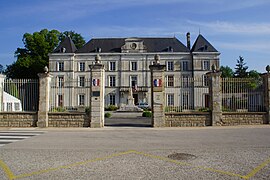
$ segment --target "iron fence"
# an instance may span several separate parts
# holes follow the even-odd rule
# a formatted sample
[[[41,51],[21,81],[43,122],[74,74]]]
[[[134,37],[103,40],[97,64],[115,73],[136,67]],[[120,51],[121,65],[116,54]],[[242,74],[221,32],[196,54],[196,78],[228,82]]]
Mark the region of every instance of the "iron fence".
[[[264,106],[264,89],[263,84],[261,79],[245,78],[223,78],[222,81],[222,110],[225,111],[239,112],[243,111],[256,112],[260,112],[265,111]]]
[[[172,112],[195,111],[208,111],[209,109],[209,82],[207,78],[206,77],[198,78],[178,78],[171,76],[167,76],[165,79],[165,112]]]
[[[56,78],[53,78],[51,83],[50,96],[50,111],[53,112],[59,112],[70,111],[68,112],[77,111],[87,111],[90,105],[90,87],[91,83],[90,79],[80,78],[78,80],[74,79],[70,79],[66,80],[60,77]]]
[[[3,111],[38,111],[39,93],[39,83],[38,79],[5,79],[4,83],[3,100]]]

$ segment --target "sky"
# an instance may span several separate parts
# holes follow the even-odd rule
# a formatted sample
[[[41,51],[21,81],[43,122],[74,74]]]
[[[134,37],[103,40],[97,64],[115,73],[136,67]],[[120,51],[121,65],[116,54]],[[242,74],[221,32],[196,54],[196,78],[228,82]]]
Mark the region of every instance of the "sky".
[[[14,53],[18,47],[24,47],[22,39],[24,33],[31,33],[46,29],[50,30],[55,29],[61,32],[71,30],[81,34],[85,39],[87,43],[91,38],[110,37],[176,37],[184,44],[186,44],[186,33],[190,31],[192,44],[200,33],[221,53],[220,58],[221,65],[230,67],[234,69],[239,56],[243,56],[248,67],[248,70],[256,70],[260,72],[265,72],[265,68],[270,62],[270,0],[0,0],[0,64],[5,66],[13,63],[16,59]]]

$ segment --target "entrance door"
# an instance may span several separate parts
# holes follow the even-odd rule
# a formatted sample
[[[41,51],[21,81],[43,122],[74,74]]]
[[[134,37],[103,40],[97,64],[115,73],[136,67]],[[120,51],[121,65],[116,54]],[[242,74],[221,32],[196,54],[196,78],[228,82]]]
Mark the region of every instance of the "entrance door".
[[[138,94],[133,94],[134,102],[135,105],[138,104]]]

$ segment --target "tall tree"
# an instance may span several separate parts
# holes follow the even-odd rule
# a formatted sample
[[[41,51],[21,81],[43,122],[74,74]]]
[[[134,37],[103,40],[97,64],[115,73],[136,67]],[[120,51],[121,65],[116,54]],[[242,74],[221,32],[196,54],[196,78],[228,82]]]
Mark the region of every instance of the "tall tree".
[[[248,71],[247,73],[248,65],[247,67],[245,61],[244,63],[244,58],[241,56],[240,55],[238,60],[237,58],[237,62],[235,70],[234,76],[237,77],[241,78],[248,77]]]
[[[79,45],[77,49],[84,41],[80,34],[78,34],[73,31],[61,33],[56,30],[50,30],[44,29],[38,32],[34,32],[33,34],[27,33],[24,34],[23,37],[24,48],[17,48],[15,55],[17,57],[17,61],[7,67],[5,71],[6,75],[10,78],[37,78],[37,73],[43,72],[43,68],[49,64],[49,59],[48,54],[52,52],[58,45],[60,41],[64,39],[68,34],[72,39],[74,35],[74,43]]]
[[[234,73],[232,69],[228,66],[221,66],[220,69],[221,73],[222,71],[221,77],[224,78],[232,78],[234,75]]]
[[[1,75],[4,71],[4,68],[2,64],[0,64],[0,73]]]
[[[73,31],[64,31],[66,32],[62,32],[60,35],[59,40],[62,41],[67,37],[71,37],[72,40],[77,48],[78,49],[82,47],[85,43],[85,41],[83,37],[82,38],[81,34],[79,34]]]

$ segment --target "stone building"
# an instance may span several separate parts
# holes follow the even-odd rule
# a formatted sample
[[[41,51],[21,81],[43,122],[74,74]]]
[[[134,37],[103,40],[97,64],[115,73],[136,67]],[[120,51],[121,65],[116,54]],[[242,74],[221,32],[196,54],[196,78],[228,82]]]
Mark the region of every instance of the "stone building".
[[[200,33],[192,47],[190,40],[190,34],[187,32],[187,44],[185,45],[176,38],[161,38],[163,37],[154,38],[93,38],[81,48],[77,49],[69,36],[49,55],[49,71],[61,87],[61,82],[65,82],[71,80],[76,80],[81,88],[86,88],[84,82],[90,78],[89,65],[93,64],[97,55],[101,57],[101,63],[105,65],[105,106],[111,104],[119,106],[127,103],[128,90],[132,87],[133,91],[133,95],[135,103],[142,102],[148,102],[150,105],[150,93],[151,89],[150,80],[150,72],[149,65],[153,64],[155,54],[160,55],[160,63],[166,65],[166,70],[165,75],[166,79],[167,87],[176,85],[176,79],[183,78],[204,78],[205,74],[210,71],[211,67],[214,63],[218,69],[219,65],[219,53]],[[58,105],[70,106],[74,107],[87,105],[88,94],[80,93],[73,87],[68,85],[69,93],[61,93],[57,95],[57,99]],[[178,102],[176,94],[169,93],[166,101],[168,105]]]

